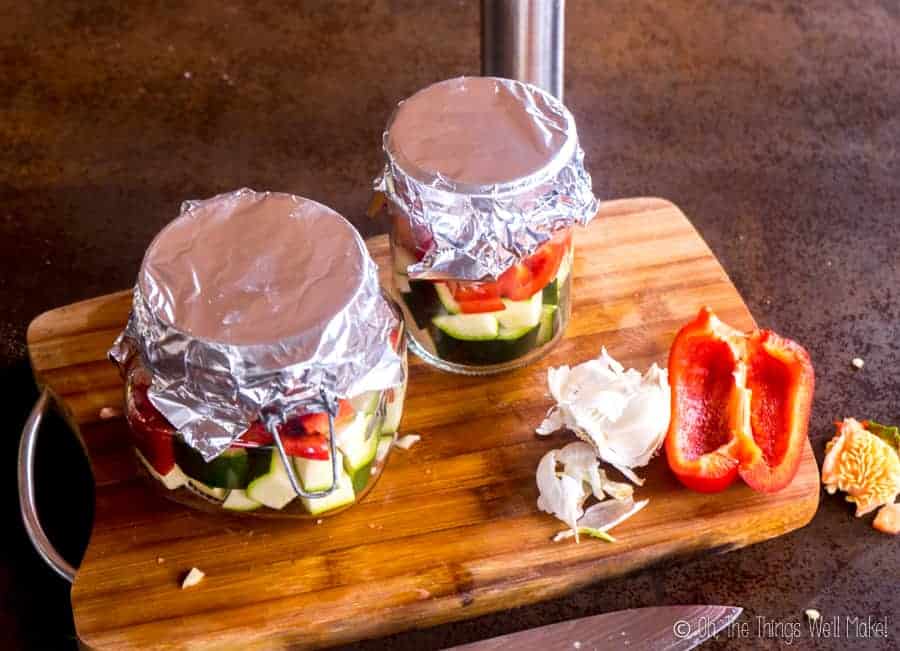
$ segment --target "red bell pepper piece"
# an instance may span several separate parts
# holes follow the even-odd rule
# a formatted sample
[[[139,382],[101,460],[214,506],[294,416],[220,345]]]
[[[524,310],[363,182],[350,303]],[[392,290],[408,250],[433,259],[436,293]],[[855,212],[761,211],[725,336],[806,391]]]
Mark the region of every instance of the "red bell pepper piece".
[[[755,491],[776,492],[790,483],[797,471],[808,421],[813,389],[813,370],[808,354],[800,345],[768,331],[754,331],[746,335],[722,323],[707,307],[695,319],[682,328],[671,347],[669,361],[669,379],[672,391],[672,413],[666,441],[666,452],[670,469],[683,484],[698,491],[715,492],[727,487],[740,475]]]
[[[668,366],[672,405],[669,431],[666,440],[666,452],[669,466],[680,481],[690,488],[703,492],[715,492],[725,489],[737,478],[744,438],[736,436],[743,418],[743,396],[733,379],[738,360],[733,348],[740,344],[741,333],[720,322],[710,311],[705,309],[695,319],[680,330],[670,350]]]
[[[796,474],[800,461],[804,441],[807,437],[807,430],[814,389],[814,373],[809,355],[803,347],[768,330],[752,332],[747,341],[747,367],[746,386],[750,393],[750,406],[749,410],[750,430],[757,449],[741,463],[740,472],[742,478],[752,489],[763,492],[775,492],[787,486]]]

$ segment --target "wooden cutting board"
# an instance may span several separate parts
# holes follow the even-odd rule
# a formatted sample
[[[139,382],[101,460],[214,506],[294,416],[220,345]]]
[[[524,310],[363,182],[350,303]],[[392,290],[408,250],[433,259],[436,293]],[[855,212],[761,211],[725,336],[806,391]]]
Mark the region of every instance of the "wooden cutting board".
[[[122,406],[122,388],[117,374],[104,353],[127,320],[131,293],[122,292],[54,310],[37,318],[27,331],[30,356],[38,384],[49,387],[89,452],[97,487],[94,532],[72,589],[74,618],[80,640],[95,648],[269,648],[331,645],[457,620],[553,597],[607,577],[706,551],[722,552],[774,537],[806,524],[817,510],[819,473],[808,444],[795,482],[777,495],[760,495],[739,484],[716,496],[691,492],[678,485],[659,456],[642,473],[648,481],[635,495],[651,499],[648,507],[614,531],[618,541],[550,542],[562,523],[536,509],[535,467],[543,453],[575,439],[564,433],[540,440],[533,432],[551,403],[546,386],[547,367],[592,359],[603,344],[625,365],[643,369],[654,361],[664,364],[674,333],[706,303],[725,321],[744,330],[754,326],[753,317],[708,247],[677,207],[661,199],[631,199],[605,203],[592,225],[576,234],[573,317],[565,337],[547,357],[528,368],[484,379],[440,373],[411,358],[408,398],[401,431],[421,433],[423,440],[409,451],[395,450],[379,483],[361,504],[323,522],[268,520],[199,513],[160,498],[138,481],[122,418],[100,420],[101,408]],[[182,592],[179,582],[191,567],[203,569],[207,578],[198,586]],[[368,243],[383,270],[390,269],[386,237]]]

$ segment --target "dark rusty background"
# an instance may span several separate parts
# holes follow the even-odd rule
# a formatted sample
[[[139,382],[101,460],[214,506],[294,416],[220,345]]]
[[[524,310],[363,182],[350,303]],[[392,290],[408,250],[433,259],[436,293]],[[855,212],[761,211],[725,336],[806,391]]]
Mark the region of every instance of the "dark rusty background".
[[[3,438],[6,532],[0,545],[0,614],[5,646],[73,647],[67,587],[39,563],[18,523],[13,462],[19,430],[35,394],[27,368],[24,334],[29,320],[47,309],[129,286],[152,234],[175,215],[180,201],[245,186],[288,191],[324,201],[354,220],[367,235],[380,227],[361,218],[380,164],[380,132],[395,102],[432,81],[479,71],[478,2],[390,0],[363,2],[12,2],[0,2],[0,380],[8,427]],[[597,192],[604,197],[659,195],[679,204],[711,245],[761,324],[807,344],[816,363],[818,387],[810,432],[819,460],[835,419],[848,415],[900,422],[900,271],[898,267],[900,196],[900,5],[892,1],[569,1],[565,100],[576,116]],[[795,648],[899,648],[900,540],[876,533],[839,498],[825,495],[813,523],[799,532],[744,550],[671,564],[598,585],[553,602],[363,644],[362,648],[434,648],[603,611],[656,604],[729,603],[745,607],[751,638],[721,641],[719,648],[774,648],[786,641],[758,635],[759,622],[803,622],[803,609],[816,606],[824,615],[889,617],[890,640],[794,640]],[[54,540],[75,560],[83,548],[90,515],[90,477],[71,438],[58,423],[44,435],[39,475],[42,503]],[[855,355],[867,362],[858,373],[849,364]]]

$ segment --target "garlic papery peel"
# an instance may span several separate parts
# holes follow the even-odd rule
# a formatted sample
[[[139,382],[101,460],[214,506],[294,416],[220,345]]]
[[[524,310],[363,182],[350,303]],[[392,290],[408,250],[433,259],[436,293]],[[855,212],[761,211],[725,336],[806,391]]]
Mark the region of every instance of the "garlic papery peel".
[[[567,445],[557,452],[557,460],[563,467],[563,474],[586,483],[590,486],[594,497],[601,501],[608,495],[618,500],[629,498],[633,495],[633,487],[628,484],[613,481],[608,478],[604,470],[599,467],[599,461],[592,446],[582,441],[577,441]]]
[[[583,514],[583,504],[588,495],[584,482],[565,473],[557,473],[556,469],[558,461],[559,450],[551,450],[544,455],[537,468],[536,478],[539,494],[537,505],[540,510],[553,515],[575,530],[578,518]]]
[[[670,410],[670,393],[666,371],[654,364],[642,375],[635,369],[626,369],[603,348],[599,357],[571,368],[567,366],[548,369],[548,382],[551,394],[557,403],[537,429],[537,434],[546,435],[564,427],[571,429],[580,438],[593,446],[598,456],[618,469],[636,484],[642,482],[630,469],[645,466],[662,445],[669,424]]]
[[[578,538],[578,532],[583,528],[605,533],[630,518],[645,507],[649,501],[645,499],[635,503],[632,497],[622,500],[609,500],[597,503],[587,509],[577,523],[577,528],[560,532],[553,538],[554,542],[572,537]]]

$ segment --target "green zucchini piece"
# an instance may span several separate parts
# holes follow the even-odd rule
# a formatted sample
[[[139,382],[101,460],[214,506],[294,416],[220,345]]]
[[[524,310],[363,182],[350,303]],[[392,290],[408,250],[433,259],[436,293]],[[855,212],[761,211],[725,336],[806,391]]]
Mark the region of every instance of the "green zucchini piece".
[[[191,447],[179,437],[175,437],[174,446],[175,460],[186,475],[202,483],[212,487],[228,489],[242,489],[247,487],[250,465],[247,449],[229,449],[210,461],[206,462],[200,452]]]
[[[394,434],[381,436],[378,443],[375,462],[380,463],[384,461],[389,453],[394,441]]]
[[[497,337],[491,340],[462,340],[448,335],[438,328],[434,328],[433,335],[438,355],[443,359],[454,363],[476,365],[487,365],[507,362],[518,358],[526,354],[536,347],[538,331],[540,326],[518,330],[498,329]]]
[[[229,491],[222,506],[225,509],[245,512],[254,510],[262,506],[259,502],[253,500],[248,497],[245,491],[238,489]]]
[[[376,424],[374,415],[358,414],[353,420],[337,432],[336,442],[343,455],[344,465],[351,474],[371,461],[375,456],[378,439],[377,433],[373,431]]]
[[[503,299],[505,309],[494,313],[501,328],[509,330],[518,330],[536,327],[540,322],[542,306],[542,292],[537,292],[531,298],[521,301],[514,301]]]
[[[364,490],[371,478],[371,471],[373,464],[372,460],[370,462],[352,473],[352,486],[355,494],[359,494]],[[377,443],[378,436],[372,437],[375,438]]]
[[[381,395],[381,391],[369,391],[350,398],[350,403],[356,413],[374,414],[377,409]]]
[[[457,314],[461,312],[460,306],[453,296],[451,291],[445,283],[438,282],[434,284],[434,288],[441,303],[445,310],[450,314]]]
[[[559,281],[555,279],[545,287],[542,292],[542,301],[544,305],[558,305],[559,301]]]
[[[494,313],[481,313],[479,314],[462,314],[438,316],[432,319],[432,323],[443,338],[450,338],[463,341],[480,341],[496,339],[499,332],[499,323]]]
[[[333,493],[321,498],[301,498],[301,501],[306,510],[313,515],[317,515],[349,504],[355,502],[355,493],[352,479],[348,473],[339,466],[338,484]]]
[[[321,460],[296,457],[292,459],[295,470],[305,490],[309,492],[313,492],[325,490],[331,486],[332,480],[332,465],[330,459]]]
[[[268,458],[266,470],[250,482],[246,491],[248,497],[270,508],[278,510],[282,509],[296,497],[285,467],[281,460],[278,450],[273,449],[268,452]]]
[[[220,503],[224,500],[228,492],[226,488],[213,487],[189,477],[185,485],[187,488],[202,498],[206,499],[213,502]]]
[[[543,305],[541,320],[539,327],[536,342],[537,346],[541,346],[550,341],[555,333],[555,314],[557,309],[557,305]]]

